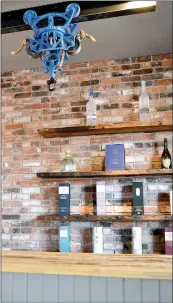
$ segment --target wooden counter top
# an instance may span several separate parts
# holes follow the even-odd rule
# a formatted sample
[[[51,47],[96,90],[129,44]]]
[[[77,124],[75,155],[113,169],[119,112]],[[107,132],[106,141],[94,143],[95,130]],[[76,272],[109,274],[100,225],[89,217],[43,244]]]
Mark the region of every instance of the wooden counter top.
[[[136,255],[114,254],[103,254],[81,253],[67,253],[45,252],[19,251],[2,251],[2,271],[5,272],[32,273],[48,274],[67,275],[96,276],[124,278],[135,278],[158,279],[172,280],[172,256],[152,254],[153,255]]]

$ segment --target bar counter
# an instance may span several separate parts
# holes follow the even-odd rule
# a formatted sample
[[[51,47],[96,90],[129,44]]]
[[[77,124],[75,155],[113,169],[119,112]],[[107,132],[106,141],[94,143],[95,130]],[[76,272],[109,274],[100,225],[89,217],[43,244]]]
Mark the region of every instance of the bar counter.
[[[155,254],[142,255],[118,254],[104,254],[82,253],[64,253],[52,252],[30,251],[2,251],[2,272],[46,274],[66,275],[83,276],[113,277],[118,278],[134,278],[153,279],[172,280],[172,256]]]

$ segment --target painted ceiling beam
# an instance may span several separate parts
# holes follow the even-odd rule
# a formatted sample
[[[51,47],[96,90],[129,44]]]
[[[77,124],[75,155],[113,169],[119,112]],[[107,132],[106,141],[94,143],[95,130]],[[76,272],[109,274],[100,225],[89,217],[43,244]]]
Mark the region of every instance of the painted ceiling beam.
[[[81,9],[80,15],[78,17],[74,18],[72,22],[74,23],[90,21],[101,19],[117,17],[130,15],[151,12],[156,10],[156,1],[75,1],[75,3],[78,3]],[[4,34],[22,31],[26,31],[30,29],[30,26],[24,23],[23,18],[24,13],[29,9],[36,10],[37,15],[41,15],[52,12],[64,12],[67,5],[72,3],[68,1],[64,2],[59,3],[59,2],[53,4],[45,5],[24,9],[9,11],[1,13],[1,33]],[[58,19],[56,24],[58,26]]]

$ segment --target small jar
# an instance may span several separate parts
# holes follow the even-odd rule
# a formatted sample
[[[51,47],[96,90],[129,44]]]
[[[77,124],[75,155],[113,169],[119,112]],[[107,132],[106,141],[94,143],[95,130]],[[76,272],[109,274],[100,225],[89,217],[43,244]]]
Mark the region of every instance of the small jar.
[[[62,160],[60,167],[61,172],[76,172],[76,163],[72,156],[70,152],[68,152],[66,157]]]

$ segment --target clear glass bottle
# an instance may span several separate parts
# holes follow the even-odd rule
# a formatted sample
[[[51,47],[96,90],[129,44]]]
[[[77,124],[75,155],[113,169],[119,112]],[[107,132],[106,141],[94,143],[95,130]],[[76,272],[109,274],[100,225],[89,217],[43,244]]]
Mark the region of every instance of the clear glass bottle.
[[[141,122],[146,121],[150,121],[149,106],[149,97],[147,93],[146,92],[146,82],[144,81],[142,81],[142,92],[139,98],[139,114],[140,120]]]
[[[66,157],[61,161],[60,170],[62,172],[76,172],[77,166],[75,161],[72,156],[70,151],[68,151]]]
[[[90,89],[89,96],[89,100],[86,106],[86,121],[88,126],[92,125],[96,125],[96,103],[93,97],[93,91],[94,90]]]

